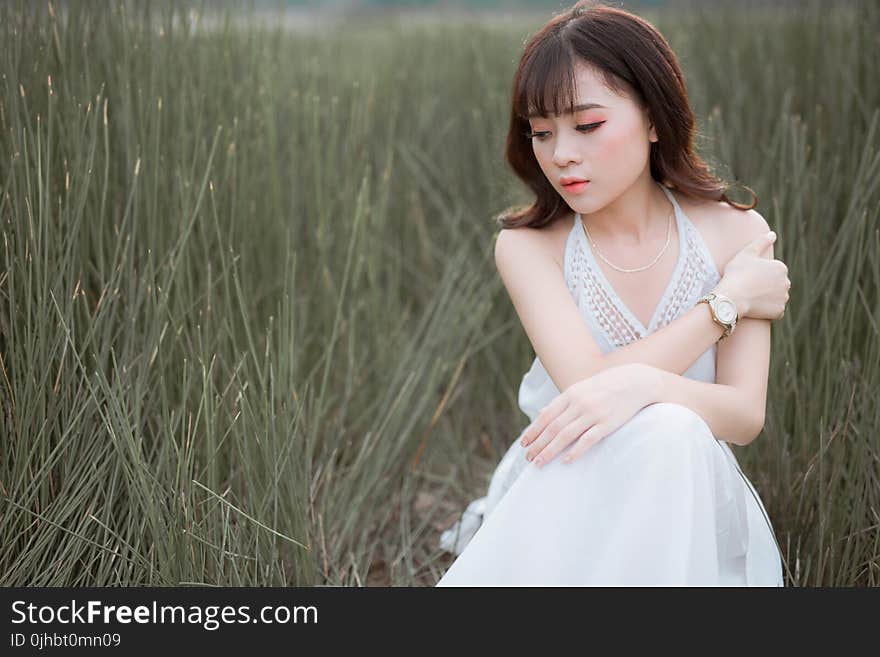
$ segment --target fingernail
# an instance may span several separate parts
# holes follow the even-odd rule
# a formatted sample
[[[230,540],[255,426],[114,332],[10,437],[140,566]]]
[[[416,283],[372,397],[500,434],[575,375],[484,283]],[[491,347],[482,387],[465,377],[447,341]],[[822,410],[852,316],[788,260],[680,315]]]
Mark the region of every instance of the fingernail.
[[[534,460],[534,464],[537,466],[541,466],[543,462],[541,458],[539,457]]]

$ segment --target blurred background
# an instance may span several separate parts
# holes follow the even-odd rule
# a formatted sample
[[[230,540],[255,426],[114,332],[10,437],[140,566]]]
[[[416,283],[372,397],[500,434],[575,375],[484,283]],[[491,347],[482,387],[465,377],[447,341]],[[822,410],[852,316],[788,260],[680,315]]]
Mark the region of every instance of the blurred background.
[[[493,468],[528,420],[517,407],[518,386],[534,355],[493,265],[495,216],[506,207],[531,200],[503,160],[512,78],[524,42],[565,3],[459,2],[58,2],[0,5],[0,497],[0,584],[5,586],[206,585],[433,585],[453,560],[437,543],[471,499],[483,495]],[[783,319],[775,322],[765,432],[736,456],[767,506],[783,554],[787,586],[876,585],[880,582],[880,302],[880,58],[880,7],[869,2],[616,3],[656,24],[680,58],[699,129],[698,149],[720,177],[755,189],[761,213],[778,235],[774,254],[788,265],[793,294]]]

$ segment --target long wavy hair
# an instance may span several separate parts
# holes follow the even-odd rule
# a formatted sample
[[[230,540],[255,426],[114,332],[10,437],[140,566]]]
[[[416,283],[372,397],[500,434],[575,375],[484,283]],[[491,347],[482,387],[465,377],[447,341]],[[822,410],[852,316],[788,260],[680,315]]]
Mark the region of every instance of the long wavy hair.
[[[755,208],[758,198],[754,191],[742,184],[754,197],[751,205],[736,203],[726,195],[732,185],[711,173],[707,165],[695,151],[696,123],[688,98],[684,77],[676,57],[665,38],[648,22],[632,13],[591,0],[581,0],[569,9],[555,16],[527,42],[514,77],[509,129],[506,140],[506,160],[517,176],[535,193],[536,199],[531,205],[508,208],[496,218],[501,228],[543,227],[569,211],[567,204],[543,173],[535,157],[529,137],[529,114],[535,111],[542,116],[572,112],[576,101],[575,63],[579,58],[596,69],[609,89],[632,98],[652,119],[658,139],[650,144],[650,175],[659,183],[692,197],[725,202],[741,210]]]

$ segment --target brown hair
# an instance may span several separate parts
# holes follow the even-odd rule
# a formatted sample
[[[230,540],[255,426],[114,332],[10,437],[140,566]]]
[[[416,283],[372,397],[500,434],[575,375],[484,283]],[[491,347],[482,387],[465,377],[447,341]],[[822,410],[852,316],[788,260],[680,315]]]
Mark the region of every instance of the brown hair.
[[[525,47],[514,77],[509,131],[506,142],[506,160],[516,174],[536,194],[536,201],[530,206],[509,208],[497,218],[502,229],[526,226],[541,228],[568,212],[568,206],[543,173],[534,155],[530,139],[529,112],[536,112],[542,116],[571,112],[576,102],[574,64],[577,59],[583,60],[598,71],[607,87],[615,92],[628,94],[652,119],[659,141],[650,143],[650,173],[653,179],[688,196],[725,202],[741,210],[755,208],[758,199],[754,191],[742,184],[754,197],[751,205],[738,204],[726,196],[731,185],[713,175],[706,164],[695,151],[696,122],[689,103],[683,75],[676,57],[666,40],[651,24],[632,13],[591,0],[581,0],[566,11],[555,16],[529,40]]]

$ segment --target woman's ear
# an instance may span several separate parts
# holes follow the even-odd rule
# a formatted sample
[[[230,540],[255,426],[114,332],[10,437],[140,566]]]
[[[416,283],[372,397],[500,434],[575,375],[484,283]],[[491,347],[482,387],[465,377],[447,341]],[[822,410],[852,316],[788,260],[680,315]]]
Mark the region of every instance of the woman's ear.
[[[648,111],[645,109],[645,117],[647,122],[649,126],[649,132],[648,134],[650,142],[655,142],[659,141],[655,128],[654,123]]]

